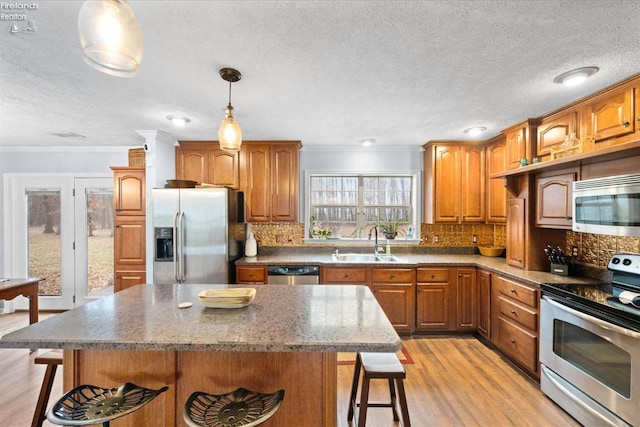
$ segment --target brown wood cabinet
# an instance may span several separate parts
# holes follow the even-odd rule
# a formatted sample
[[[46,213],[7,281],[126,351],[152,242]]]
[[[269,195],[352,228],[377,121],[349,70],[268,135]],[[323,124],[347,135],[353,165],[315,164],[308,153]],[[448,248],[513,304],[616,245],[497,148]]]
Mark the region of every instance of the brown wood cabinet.
[[[612,92],[593,101],[589,106],[590,130],[590,134],[594,136],[596,145],[597,146],[607,139],[621,137],[635,132],[638,125],[635,115],[634,95],[637,89],[633,87],[626,87]]]
[[[487,177],[486,210],[486,219],[488,223],[506,223],[506,207],[507,191],[504,184],[504,179],[500,178],[491,179]],[[503,172],[506,168],[506,146],[504,138],[501,136],[498,141],[490,143],[486,148],[487,166],[487,172],[488,176],[495,173]]]
[[[535,377],[539,378],[538,350],[539,346],[539,303],[540,293],[538,288],[517,281],[495,273],[492,278],[492,341],[507,355],[515,362]]]
[[[416,330],[451,330],[455,321],[455,301],[449,279],[449,268],[417,268],[416,273],[417,287],[416,310]]]
[[[146,282],[146,200],[145,169],[137,167],[112,167],[114,180],[114,292]]]
[[[460,331],[464,330],[468,330],[472,331],[477,329],[477,275],[475,266],[468,268],[456,268],[456,330]]]
[[[205,183],[209,184],[234,188],[239,188],[239,154],[230,152],[220,149],[218,141],[180,141],[180,146],[176,147],[175,160],[175,169],[176,179],[182,179],[195,181],[201,184]]]
[[[579,172],[578,168],[564,170],[555,172],[547,172],[541,173],[536,176],[536,227],[542,227],[565,229],[571,229],[572,223],[572,183],[579,178]]]
[[[535,121],[530,120],[513,126],[503,131],[506,139],[506,169],[516,169],[520,167],[520,160],[524,158],[528,159],[528,161],[532,161],[533,146],[535,146]]]
[[[399,333],[404,332],[413,333],[415,325],[415,298],[414,275],[415,270],[411,268],[372,268],[371,273],[371,281],[370,288],[378,302],[394,327]]]
[[[398,333],[413,333],[415,326],[415,282],[414,277],[415,273],[413,268],[337,267],[322,267],[320,282],[327,285],[338,284],[368,285],[376,299]]]
[[[575,111],[568,112],[564,111],[562,113],[545,117],[537,127],[537,133],[536,156],[544,160],[550,156],[552,146],[556,147],[562,144],[567,136],[571,133],[575,133],[579,139],[578,113]]]
[[[299,186],[299,157],[300,141],[289,141],[287,142],[244,142],[240,152],[240,187],[244,194],[246,222],[296,222],[298,218]]]
[[[267,284],[268,281],[267,268],[266,266],[251,266],[241,265],[236,267],[236,284]]]
[[[431,142],[425,145],[425,191],[424,195],[425,203],[425,223],[477,223],[485,221],[485,190],[485,147],[478,144],[468,143],[464,145],[459,143]]]
[[[429,267],[429,268],[416,268],[416,331],[454,331],[475,330],[477,326],[476,316],[477,292],[476,269],[472,267],[463,268]]]
[[[506,240],[506,262],[510,265],[522,268],[525,268],[526,256],[527,252],[526,247],[526,222],[525,199],[519,198],[512,198],[507,200],[507,209]]]
[[[492,273],[486,270],[478,269],[477,274],[478,287],[477,300],[477,332],[486,338],[491,339],[491,285]]]

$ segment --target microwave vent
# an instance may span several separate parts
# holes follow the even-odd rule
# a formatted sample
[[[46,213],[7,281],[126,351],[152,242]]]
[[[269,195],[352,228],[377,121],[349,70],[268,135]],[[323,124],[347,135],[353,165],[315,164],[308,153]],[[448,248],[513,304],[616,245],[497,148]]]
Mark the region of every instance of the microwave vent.
[[[630,174],[628,175],[624,175],[602,178],[583,180],[574,182],[574,190],[582,190],[599,188],[625,186],[636,185],[640,185],[640,174]]]

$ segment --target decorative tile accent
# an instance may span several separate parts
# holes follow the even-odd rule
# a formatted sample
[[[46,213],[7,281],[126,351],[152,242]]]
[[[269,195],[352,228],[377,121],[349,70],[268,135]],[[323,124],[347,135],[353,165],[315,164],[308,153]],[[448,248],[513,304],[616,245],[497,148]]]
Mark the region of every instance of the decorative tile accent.
[[[617,252],[623,252],[640,253],[640,238],[622,236],[618,237],[617,246]]]

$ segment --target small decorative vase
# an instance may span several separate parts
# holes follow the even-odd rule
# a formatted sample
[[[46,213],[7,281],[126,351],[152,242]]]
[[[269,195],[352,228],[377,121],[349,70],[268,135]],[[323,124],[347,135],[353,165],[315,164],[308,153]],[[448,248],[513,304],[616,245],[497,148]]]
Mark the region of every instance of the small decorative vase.
[[[245,256],[250,257],[256,256],[257,254],[257,243],[254,236],[252,232],[250,232],[246,241],[245,248]]]

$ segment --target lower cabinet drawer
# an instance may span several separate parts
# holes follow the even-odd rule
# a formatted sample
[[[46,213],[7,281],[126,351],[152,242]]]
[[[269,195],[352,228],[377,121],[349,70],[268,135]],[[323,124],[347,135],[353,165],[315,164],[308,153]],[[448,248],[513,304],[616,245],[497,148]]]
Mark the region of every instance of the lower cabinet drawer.
[[[366,269],[356,268],[331,268],[326,270],[325,275],[325,279],[327,282],[342,283],[348,284],[349,283],[358,283],[362,282],[366,283],[367,276],[366,273]]]
[[[498,302],[498,307],[499,311],[503,316],[507,317],[533,331],[538,331],[538,315],[536,311],[527,309],[510,301],[510,300],[499,295]]]
[[[506,353],[512,356],[514,359],[532,372],[538,373],[538,336],[517,326],[502,318],[498,318],[498,334],[499,338],[498,343],[499,347]]]

